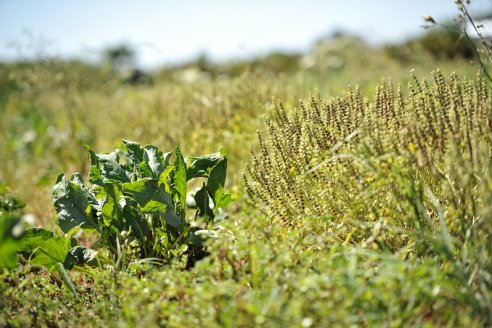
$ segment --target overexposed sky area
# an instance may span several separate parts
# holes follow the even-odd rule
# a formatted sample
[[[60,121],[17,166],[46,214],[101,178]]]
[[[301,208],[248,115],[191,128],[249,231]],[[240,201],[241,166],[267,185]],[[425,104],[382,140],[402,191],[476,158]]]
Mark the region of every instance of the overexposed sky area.
[[[410,36],[422,33],[423,16],[431,15],[438,20],[444,21],[457,15],[457,10],[453,0],[265,0],[183,0],[179,1],[153,0],[87,0],[83,1],[51,0],[0,0],[0,60],[10,60],[29,57],[38,54],[96,59],[105,47],[126,42],[137,49],[139,65],[150,68],[158,65],[180,63],[205,52],[212,60],[224,60],[264,54],[270,51],[307,51],[319,37],[331,35],[334,31],[349,32],[360,36],[374,44],[399,42]],[[475,14],[490,13],[492,9],[492,0],[473,0],[470,12]]]

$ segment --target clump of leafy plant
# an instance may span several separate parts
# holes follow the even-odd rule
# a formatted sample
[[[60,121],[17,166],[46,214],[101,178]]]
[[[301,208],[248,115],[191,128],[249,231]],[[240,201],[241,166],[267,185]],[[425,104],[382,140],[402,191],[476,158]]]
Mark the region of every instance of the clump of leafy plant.
[[[18,264],[18,253],[25,259],[29,259],[31,264],[44,267],[50,271],[57,271],[60,275],[62,282],[75,294],[75,288],[66,271],[77,265],[96,265],[95,255],[98,253],[83,246],[79,246],[74,238],[68,238],[57,236],[52,232],[41,228],[31,228],[27,229],[22,211],[25,205],[14,197],[6,186],[0,185],[0,268],[11,269],[15,268]]]
[[[117,265],[123,265],[128,260],[150,258],[165,261],[188,254],[188,266],[204,255],[203,239],[213,227],[214,219],[222,208],[231,200],[230,195],[224,192],[227,164],[227,158],[222,152],[199,157],[184,158],[179,148],[173,152],[164,153],[153,145],[142,146],[135,142],[124,140],[125,150],[118,149],[110,153],[96,153],[88,147],[91,162],[88,179],[91,185],[85,186],[81,175],[77,173],[68,178],[63,174],[59,175],[53,191],[53,198],[59,225],[62,231],[69,236],[80,230],[95,231],[100,237],[96,245],[107,249],[114,258]],[[202,180],[202,186],[192,195],[187,194],[187,185],[190,180]],[[188,204],[196,208],[192,214],[186,212],[188,196]]]

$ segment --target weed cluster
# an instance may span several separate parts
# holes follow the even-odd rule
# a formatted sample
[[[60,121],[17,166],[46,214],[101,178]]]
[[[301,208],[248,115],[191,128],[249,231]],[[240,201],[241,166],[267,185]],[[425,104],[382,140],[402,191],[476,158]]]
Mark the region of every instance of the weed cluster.
[[[484,315],[491,305],[487,290],[491,289],[492,281],[489,273],[492,268],[491,253],[492,213],[489,206],[490,202],[492,174],[491,103],[485,83],[480,76],[476,81],[460,80],[455,74],[446,79],[438,70],[431,85],[413,77],[406,94],[399,86],[396,91],[390,82],[381,83],[371,101],[364,100],[358,89],[349,89],[342,97],[324,101],[312,97],[309,106],[301,102],[299,107],[288,112],[279,104],[275,121],[267,120],[268,140],[259,135],[260,151],[252,153],[253,159],[245,178],[246,187],[255,205],[274,221],[281,221],[290,226],[304,225],[307,217],[324,217],[327,223],[326,232],[333,236],[335,241],[399,253],[406,257],[420,258],[430,256],[444,264],[453,266],[462,286],[467,286],[476,293],[469,296]]]
[[[391,80],[378,86],[372,101],[365,100],[358,88],[349,90],[341,97],[324,101],[312,96],[309,106],[300,101],[300,107],[287,113],[281,102],[277,107],[274,120],[266,119],[268,130],[267,141],[259,134],[260,151],[252,154],[252,162],[245,177],[249,194],[268,215],[283,219],[313,215],[325,215],[336,217],[346,212],[351,199],[355,200],[373,183],[381,166],[396,166],[395,162],[403,163],[421,172],[440,172],[443,164],[451,152],[466,153],[468,159],[476,168],[477,143],[487,137],[491,130],[491,122],[489,117],[490,101],[485,83],[482,79],[461,82],[457,76],[453,74],[447,81],[438,70],[434,75],[434,83],[431,87],[426,81],[420,82],[414,77],[409,86],[409,93],[404,95],[400,85],[395,92]],[[338,194],[350,198],[337,199]]]

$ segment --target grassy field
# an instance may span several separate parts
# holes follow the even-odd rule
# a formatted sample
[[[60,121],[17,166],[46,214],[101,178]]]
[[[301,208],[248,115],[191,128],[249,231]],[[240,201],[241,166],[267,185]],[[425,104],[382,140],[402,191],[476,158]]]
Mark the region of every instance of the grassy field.
[[[340,326],[428,327],[439,326],[483,327],[492,325],[492,135],[490,86],[469,59],[431,53],[416,42],[398,47],[374,49],[349,36],[320,42],[307,56],[273,55],[240,64],[194,65],[154,73],[152,84],[133,85],[124,82],[108,70],[82,63],[53,60],[0,65],[0,169],[2,220],[22,218],[23,227],[39,226],[54,232],[60,241],[66,232],[59,228],[52,193],[58,175],[79,172],[89,186],[95,173],[84,144],[98,153],[109,153],[119,147],[128,152],[121,139],[155,145],[164,152],[173,152],[178,145],[185,156],[199,156],[225,150],[228,162],[225,188],[233,200],[216,216],[214,222],[207,221],[206,257],[190,262],[192,242],[183,243],[182,249],[164,248],[156,265],[155,260],[141,260],[147,239],[126,237],[132,231],[70,231],[72,243],[96,250],[97,264],[54,270],[56,263],[40,265],[42,246],[19,255],[18,264],[10,270],[4,269],[0,281],[0,326],[84,326],[91,321],[102,327],[277,326],[313,327]],[[117,220],[116,214],[92,213],[88,204],[85,213],[102,220]],[[172,201],[187,223],[192,220],[177,203],[185,198],[179,192]],[[20,241],[4,229],[3,245]],[[98,242],[109,236],[117,239],[117,246]],[[174,182],[178,175],[177,154],[173,156]],[[190,181],[188,191],[201,185]],[[209,219],[200,208],[197,216]],[[13,200],[26,203],[24,209]],[[139,203],[135,211],[145,211]],[[100,227],[113,227],[104,221]]]

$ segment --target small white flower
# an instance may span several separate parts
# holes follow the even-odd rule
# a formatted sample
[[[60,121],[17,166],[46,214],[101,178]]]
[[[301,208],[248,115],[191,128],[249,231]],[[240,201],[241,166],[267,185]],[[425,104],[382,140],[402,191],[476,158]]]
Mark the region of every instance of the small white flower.
[[[19,223],[14,226],[12,230],[12,235],[16,238],[20,237],[24,231],[23,225]]]
[[[307,328],[307,327],[311,327],[313,323],[313,319],[309,317],[306,317],[305,319],[304,317],[301,323],[301,326]]]
[[[26,213],[28,214],[25,214],[21,217],[21,221],[29,225],[34,225],[36,219],[35,215],[34,215],[30,213]]]

